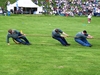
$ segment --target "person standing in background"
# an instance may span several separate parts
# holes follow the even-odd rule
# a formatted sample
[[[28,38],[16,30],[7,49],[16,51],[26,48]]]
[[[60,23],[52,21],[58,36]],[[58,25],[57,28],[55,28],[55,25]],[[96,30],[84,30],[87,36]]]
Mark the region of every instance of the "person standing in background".
[[[91,19],[92,15],[90,12],[88,15],[88,23],[91,23]]]

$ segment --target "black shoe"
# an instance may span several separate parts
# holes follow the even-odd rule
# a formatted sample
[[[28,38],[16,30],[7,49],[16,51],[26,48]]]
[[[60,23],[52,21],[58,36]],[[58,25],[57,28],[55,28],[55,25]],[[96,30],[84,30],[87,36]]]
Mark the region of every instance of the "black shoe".
[[[70,44],[66,44],[69,46],[70,46]]]
[[[92,45],[88,46],[91,47],[92,47]]]
[[[70,44],[66,44],[68,45],[64,45],[66,46],[70,46]]]

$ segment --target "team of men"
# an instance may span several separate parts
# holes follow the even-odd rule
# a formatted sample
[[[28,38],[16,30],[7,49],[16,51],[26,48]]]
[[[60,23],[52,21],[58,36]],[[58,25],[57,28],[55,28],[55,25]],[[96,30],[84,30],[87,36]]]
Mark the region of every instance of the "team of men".
[[[15,43],[18,43],[26,45],[31,45],[31,44],[25,36],[26,35],[21,32],[17,30],[11,29],[9,29],[8,32],[7,37],[7,41],[8,45],[10,45],[9,38],[12,38]],[[89,35],[86,30],[82,30],[84,31],[79,32],[74,36],[76,37],[73,37],[75,41],[79,44],[83,46],[89,47],[93,47],[92,46],[88,41],[87,38],[93,38],[93,36]],[[60,29],[57,28],[53,30],[52,33],[52,38],[58,41],[64,46],[70,46],[70,44],[66,41],[65,37],[69,37],[69,35],[65,33],[65,32]]]

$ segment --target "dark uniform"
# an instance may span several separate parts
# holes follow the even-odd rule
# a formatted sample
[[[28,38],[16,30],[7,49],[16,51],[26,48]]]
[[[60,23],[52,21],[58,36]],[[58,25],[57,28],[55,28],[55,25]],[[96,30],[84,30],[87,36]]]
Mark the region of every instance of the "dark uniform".
[[[9,38],[11,38],[20,43],[26,45],[30,45],[29,41],[27,39],[24,35],[19,32],[20,31],[10,29],[9,31],[8,29],[7,39],[7,43],[9,43]]]
[[[62,45],[67,46],[71,45],[70,44],[69,45],[63,36],[62,38],[61,34],[64,32],[62,30],[58,29],[54,29],[52,32],[52,38],[53,38],[59,41]]]
[[[83,35],[84,32],[85,31],[82,32],[78,32],[74,38],[75,41],[83,46],[91,47],[92,46],[87,40],[88,35],[87,32],[85,30],[86,33],[84,34]]]

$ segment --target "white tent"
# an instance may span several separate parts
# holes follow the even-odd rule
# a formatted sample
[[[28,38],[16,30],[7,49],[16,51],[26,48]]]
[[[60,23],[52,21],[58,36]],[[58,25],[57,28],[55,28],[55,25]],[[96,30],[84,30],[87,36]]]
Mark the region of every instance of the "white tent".
[[[14,3],[9,5],[8,7],[7,5],[7,9],[13,10],[13,12],[15,7],[17,10],[17,5],[18,7],[19,8],[29,8],[34,9],[34,7],[36,11],[34,12],[37,14],[39,14],[39,12],[42,12],[42,7],[39,6],[32,2],[32,0],[18,0],[18,1]]]

